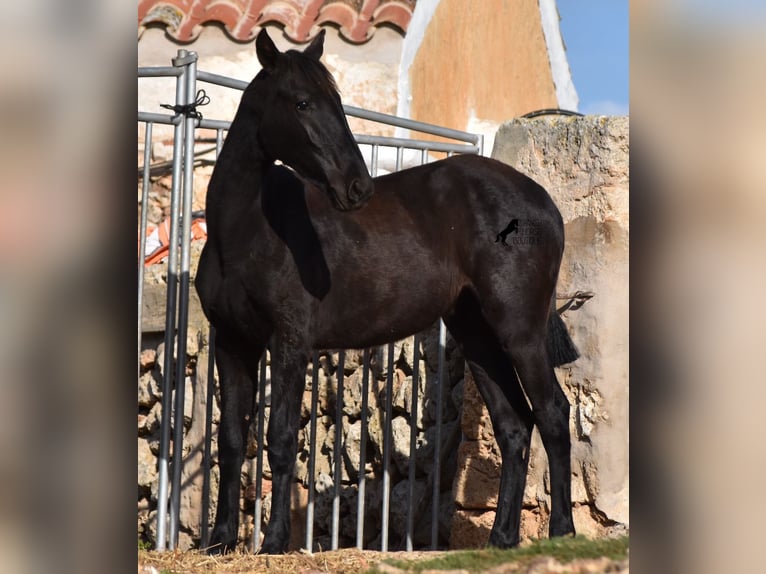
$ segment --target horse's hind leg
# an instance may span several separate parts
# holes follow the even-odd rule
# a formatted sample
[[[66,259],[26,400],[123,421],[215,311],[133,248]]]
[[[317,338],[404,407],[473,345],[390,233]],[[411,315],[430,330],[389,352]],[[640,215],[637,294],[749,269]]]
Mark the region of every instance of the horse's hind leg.
[[[209,546],[209,553],[223,553],[233,550],[236,546],[238,536],[240,491],[240,476],[245,453],[248,430],[253,413],[253,399],[257,376],[257,365],[265,345],[250,349],[246,352],[219,331],[216,336],[216,361],[219,372],[221,399],[221,419],[219,428],[218,443],[220,474],[220,482],[215,522]]]
[[[547,358],[545,340],[541,336],[538,341],[524,345],[517,345],[513,354],[517,369],[532,404],[536,422],[549,460],[551,487],[551,512],[549,528],[549,536],[561,536],[575,533],[572,515],[571,490],[571,443],[569,427],[569,419],[570,405],[558,382],[554,371]]]
[[[504,348],[509,352],[524,390],[532,406],[535,421],[548,457],[551,483],[551,513],[549,527],[549,536],[560,536],[574,533],[571,499],[571,465],[569,421],[570,405],[558,382],[548,354],[546,342],[548,302],[548,297],[538,305],[526,305],[518,298],[506,306],[505,313],[490,310],[486,317],[493,317],[495,330],[499,335]],[[504,324],[496,318],[504,316],[509,318]]]
[[[534,419],[511,362],[500,346],[496,336],[484,319],[473,295],[465,292],[460,298],[453,313],[445,318],[445,322],[453,336],[460,345],[473,375],[478,389],[486,404],[491,418],[494,432],[502,457],[501,480],[495,521],[490,535],[489,544],[496,547],[504,548],[518,545],[520,538],[520,520],[529,456],[531,435]]]

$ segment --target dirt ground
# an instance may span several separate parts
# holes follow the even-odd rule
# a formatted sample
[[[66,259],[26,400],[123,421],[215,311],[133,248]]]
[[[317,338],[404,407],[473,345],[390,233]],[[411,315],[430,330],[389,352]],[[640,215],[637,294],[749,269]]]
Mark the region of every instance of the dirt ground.
[[[367,572],[378,572],[386,574],[400,574],[417,569],[416,565],[405,569],[382,563],[385,559],[417,563],[447,554],[446,552],[382,552],[345,549],[311,554],[305,553],[293,553],[281,556],[260,556],[249,554],[233,554],[225,556],[209,556],[194,552],[167,552],[163,553],[140,551],[138,574],[258,574],[263,573],[286,574],[355,574]],[[419,570],[424,574],[468,574],[472,572],[485,572],[491,574],[542,574],[629,573],[628,559],[617,561],[606,558],[582,559],[563,564],[550,557],[543,556],[522,562],[511,562],[499,565],[486,570]]]

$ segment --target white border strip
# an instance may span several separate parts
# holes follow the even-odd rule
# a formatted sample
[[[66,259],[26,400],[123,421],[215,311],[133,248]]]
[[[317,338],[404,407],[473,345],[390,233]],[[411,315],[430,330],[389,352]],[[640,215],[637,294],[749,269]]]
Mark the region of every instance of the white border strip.
[[[412,99],[409,72],[418,52],[429,24],[441,0],[418,0],[405,36],[402,46],[401,58],[399,67],[397,116],[410,119],[411,103]],[[409,137],[409,130],[396,127],[395,137]]]
[[[579,99],[573,82],[559,25],[560,18],[555,0],[539,0],[540,12],[543,30],[547,46],[552,75],[556,92],[559,108],[578,112]]]

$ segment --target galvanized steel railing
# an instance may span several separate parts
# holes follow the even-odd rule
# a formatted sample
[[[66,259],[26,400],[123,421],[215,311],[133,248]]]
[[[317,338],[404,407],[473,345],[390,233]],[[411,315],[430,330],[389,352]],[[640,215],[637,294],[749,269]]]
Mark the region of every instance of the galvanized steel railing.
[[[145,125],[145,145],[142,170],[142,208],[139,237],[138,321],[138,353],[141,349],[145,243],[147,234],[147,205],[151,176],[150,154],[154,123],[174,126],[173,143],[170,238],[178,238],[169,244],[164,342],[165,348],[162,391],[156,550],[174,549],[178,543],[182,460],[184,384],[190,289],[190,256],[195,129],[206,128],[216,130],[216,158],[231,122],[195,117],[191,114],[163,114],[139,111],[137,120]],[[368,148],[371,175],[377,175],[381,148],[396,150],[395,170],[403,169],[405,149],[419,152],[418,164],[427,163],[430,152],[482,154],[482,136],[345,105],[346,115],[450,139],[463,143],[427,141],[401,137],[355,135],[357,143]],[[179,50],[170,67],[139,67],[138,78],[176,77],[175,105],[182,106],[194,103],[198,81],[244,91],[249,82],[197,70],[197,53]],[[388,513],[390,501],[390,477],[392,401],[394,343],[388,345],[382,484],[381,550],[388,550]],[[438,536],[440,453],[446,329],[440,320],[437,377],[436,445],[434,452],[432,499],[431,546],[436,547]],[[204,449],[201,542],[205,547],[209,536],[208,514],[210,493],[211,425],[214,388],[214,331],[211,326],[209,340],[207,417]],[[365,503],[365,477],[368,395],[370,372],[370,350],[364,350],[363,362],[360,468],[358,480],[356,546],[361,549],[363,544]],[[314,352],[311,402],[308,499],[305,547],[312,550],[315,494],[315,479],[319,354]],[[341,449],[344,354],[341,350],[337,371],[336,435],[331,549],[337,549],[340,523]],[[420,355],[417,335],[414,346],[408,500],[414,499],[417,402]],[[258,548],[261,526],[263,448],[258,448],[255,464],[255,496],[253,548]],[[261,363],[257,394],[258,406],[257,432],[259,445],[263,444],[265,398],[267,394],[266,359],[265,353]],[[406,549],[413,549],[414,505],[410,503],[407,518]],[[176,412],[173,426],[173,459],[171,464],[171,412]],[[171,375],[176,347],[175,380]]]

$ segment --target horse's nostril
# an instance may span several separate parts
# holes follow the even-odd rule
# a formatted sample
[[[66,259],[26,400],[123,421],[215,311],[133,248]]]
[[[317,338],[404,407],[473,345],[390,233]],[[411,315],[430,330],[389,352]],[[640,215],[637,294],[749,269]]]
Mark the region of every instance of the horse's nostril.
[[[362,199],[364,194],[363,186],[360,183],[358,179],[354,179],[350,184],[348,192],[348,196],[351,201],[356,202]]]
[[[372,186],[372,179],[361,177],[352,179],[348,185],[346,192],[346,199],[349,209],[353,209],[361,206],[366,201],[373,191]]]

